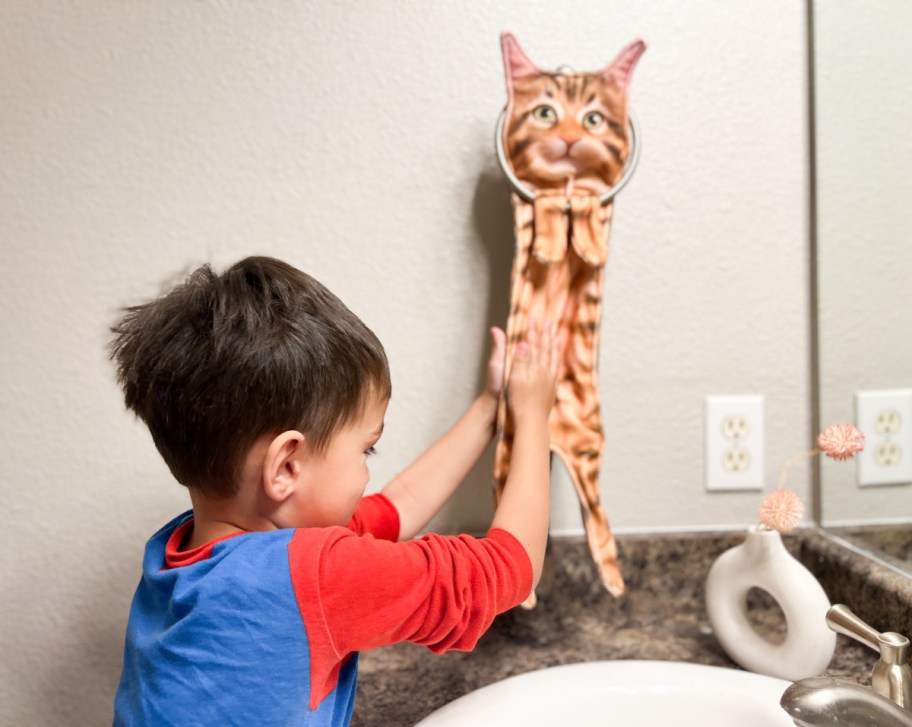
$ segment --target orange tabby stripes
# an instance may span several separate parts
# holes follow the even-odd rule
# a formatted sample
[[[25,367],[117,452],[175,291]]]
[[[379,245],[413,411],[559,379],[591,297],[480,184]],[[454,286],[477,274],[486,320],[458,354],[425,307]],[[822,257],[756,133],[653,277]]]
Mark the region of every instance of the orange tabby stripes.
[[[549,421],[551,449],[567,467],[580,501],[588,545],[605,588],[615,596],[624,593],[624,583],[617,561],[617,549],[599,494],[599,474],[604,442],[600,411],[597,363],[604,265],[607,259],[612,203],[601,204],[601,197],[619,178],[629,151],[627,103],[629,79],[646,44],[638,40],[631,44],[607,67],[595,73],[542,72],[529,60],[511,34],[501,36],[509,98],[504,126],[503,146],[515,176],[536,193],[533,203],[512,194],[516,246],[511,283],[511,305],[507,329],[508,363],[517,342],[525,336],[530,318],[556,321],[566,342],[558,385],[557,400]],[[494,462],[495,495],[499,500],[509,468],[513,429],[507,408],[502,400],[498,416],[499,435]],[[535,603],[534,592],[525,605],[531,608]]]

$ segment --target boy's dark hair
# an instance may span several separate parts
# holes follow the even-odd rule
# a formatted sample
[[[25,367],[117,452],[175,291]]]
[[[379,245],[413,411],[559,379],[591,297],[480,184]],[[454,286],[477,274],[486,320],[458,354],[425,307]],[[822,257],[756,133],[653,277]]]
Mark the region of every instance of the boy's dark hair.
[[[265,257],[249,257],[217,276],[207,264],[194,271],[184,282],[153,302],[127,308],[124,317],[112,330],[111,356],[128,406],[148,425],[153,441],[178,482],[224,498],[238,492],[240,468],[251,445],[261,436],[297,428],[317,452],[324,450],[333,434],[360,414],[371,393],[388,398],[392,387],[385,353],[378,339],[343,303],[316,280],[282,261]]]

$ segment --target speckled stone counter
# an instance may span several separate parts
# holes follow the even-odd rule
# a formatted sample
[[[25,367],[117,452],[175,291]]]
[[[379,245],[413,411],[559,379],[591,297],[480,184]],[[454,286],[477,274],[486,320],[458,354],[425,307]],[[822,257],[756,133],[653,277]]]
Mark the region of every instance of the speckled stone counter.
[[[874,557],[850,540],[816,531],[806,531],[797,536],[797,558],[812,571],[824,587],[832,602],[844,603],[879,631],[895,631],[912,638],[912,577],[907,570],[881,555]]]
[[[897,524],[854,526],[847,526],[836,528],[828,528],[828,531],[854,544],[874,550],[883,558],[899,568],[908,571],[912,565],[912,523]]]
[[[649,536],[624,536],[618,539],[628,593],[616,600],[602,589],[582,538],[553,539],[539,592],[539,605],[532,612],[517,608],[498,617],[472,653],[433,654],[419,646],[403,644],[362,654],[353,725],[359,727],[412,725],[445,704],[476,689],[514,675],[555,665],[588,661],[628,659],[685,661],[738,669],[714,639],[705,610],[703,586],[708,569],[718,555],[744,540],[741,534],[728,533]],[[908,579],[885,569],[814,529],[785,537],[787,548],[817,576],[833,602],[844,602],[876,628],[912,634],[912,588]],[[827,673],[867,684],[876,655],[864,647],[839,635],[836,652]],[[749,611],[757,629],[774,637],[785,625],[779,605],[760,591],[749,598]]]

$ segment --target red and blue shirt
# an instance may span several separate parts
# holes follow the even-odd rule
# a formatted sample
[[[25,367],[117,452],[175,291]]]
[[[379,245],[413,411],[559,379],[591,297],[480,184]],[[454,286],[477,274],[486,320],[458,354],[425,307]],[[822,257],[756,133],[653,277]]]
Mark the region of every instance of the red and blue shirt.
[[[192,511],[175,518],[151,538],[146,547],[141,580],[133,600],[126,635],[123,672],[115,699],[115,725],[348,725],[353,711],[359,651],[408,640],[437,652],[472,649],[497,614],[519,604],[531,592],[532,568],[527,553],[513,535],[494,528],[483,538],[432,535],[399,543],[399,514],[385,495],[364,497],[348,526],[237,533],[185,552],[179,547],[193,525]]]

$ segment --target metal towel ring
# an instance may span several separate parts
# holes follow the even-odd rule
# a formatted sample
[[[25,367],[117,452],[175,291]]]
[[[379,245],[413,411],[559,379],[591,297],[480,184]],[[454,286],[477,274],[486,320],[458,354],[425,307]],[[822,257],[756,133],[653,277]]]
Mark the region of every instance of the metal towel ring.
[[[634,172],[638,163],[640,154],[639,135],[639,127],[635,116],[632,111],[628,111],[628,120],[630,144],[630,151],[621,177],[614,186],[601,195],[600,201],[601,205],[606,205],[628,183]],[[503,126],[505,122],[506,108],[504,108],[499,115],[496,128],[495,139],[498,162],[515,191],[524,199],[529,202],[534,202],[535,194],[516,177],[506,158],[503,146]]]

